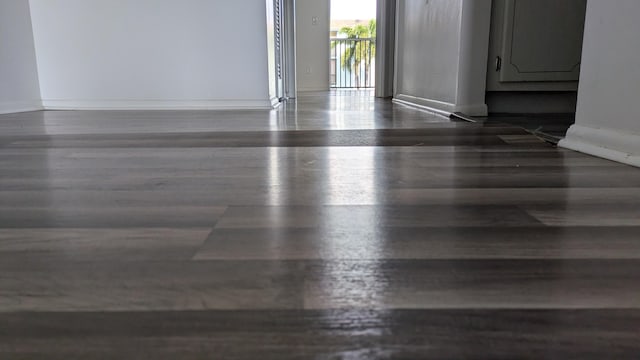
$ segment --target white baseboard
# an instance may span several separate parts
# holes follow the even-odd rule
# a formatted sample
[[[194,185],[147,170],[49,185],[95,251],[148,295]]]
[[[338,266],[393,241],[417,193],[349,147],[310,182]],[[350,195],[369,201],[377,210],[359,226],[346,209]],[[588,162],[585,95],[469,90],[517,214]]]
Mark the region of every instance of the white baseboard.
[[[584,127],[586,126],[573,125],[569,130],[565,139],[560,141],[559,146],[565,148],[587,154],[630,165],[640,167],[640,134],[626,133],[609,129]]]
[[[41,102],[37,100],[32,101],[14,101],[0,102],[0,114],[5,114],[25,112],[35,111],[39,111],[44,109]]]
[[[43,100],[43,105],[45,109],[50,110],[269,110],[274,108],[271,98],[263,100],[158,100]]]
[[[393,102],[396,103],[413,107],[423,110],[435,113],[440,115],[449,116],[455,112],[455,105],[450,103],[426,99],[409,95],[401,94],[396,94],[393,99]]]
[[[465,115],[474,116],[486,116],[488,113],[488,108],[486,104],[459,105],[451,103],[428,99],[402,94],[398,94],[393,98],[393,102],[414,107],[441,115],[448,116],[456,112],[464,113]]]

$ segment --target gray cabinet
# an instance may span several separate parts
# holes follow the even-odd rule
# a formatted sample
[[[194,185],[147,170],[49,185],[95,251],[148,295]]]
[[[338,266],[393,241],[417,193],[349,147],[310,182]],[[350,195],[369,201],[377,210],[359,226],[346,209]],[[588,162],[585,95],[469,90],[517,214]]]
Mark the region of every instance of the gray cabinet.
[[[586,0],[505,0],[500,59],[499,81],[504,82],[533,82],[562,81],[577,81],[579,77],[586,6]]]

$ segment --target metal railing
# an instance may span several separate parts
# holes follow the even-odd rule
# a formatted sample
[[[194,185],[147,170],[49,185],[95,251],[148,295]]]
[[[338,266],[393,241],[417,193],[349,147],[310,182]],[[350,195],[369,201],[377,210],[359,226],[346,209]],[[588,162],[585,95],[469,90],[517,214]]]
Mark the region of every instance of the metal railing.
[[[375,38],[359,38],[355,39],[341,38],[331,38],[330,41],[331,56],[330,61],[330,88],[371,88],[375,87]]]

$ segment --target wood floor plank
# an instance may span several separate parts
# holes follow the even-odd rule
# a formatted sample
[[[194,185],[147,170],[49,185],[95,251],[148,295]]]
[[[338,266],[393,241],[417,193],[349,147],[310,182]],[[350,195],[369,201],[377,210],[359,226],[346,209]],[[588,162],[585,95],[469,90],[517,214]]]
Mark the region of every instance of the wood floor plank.
[[[132,134],[105,134],[14,136],[7,138],[0,137],[0,145],[5,148],[108,148],[112,147],[127,148],[179,148],[184,147],[193,148],[204,147],[208,148],[229,147],[313,147],[336,146],[463,146],[494,145],[507,145],[504,141],[492,131],[481,128],[463,128],[462,130],[450,129],[417,129],[347,130],[312,130],[269,132],[256,132],[247,131],[237,132],[160,133]],[[500,133],[508,133],[527,134],[522,130],[515,128],[505,128]],[[538,141],[536,146],[544,146],[543,141]]]
[[[613,204],[609,206],[595,205],[583,205],[579,207],[562,205],[534,205],[522,206],[527,212],[545,224],[551,226],[637,226],[640,222],[640,203],[633,203],[631,204]]]
[[[134,228],[130,229],[110,228],[101,228],[85,229],[71,228],[15,229],[1,228],[0,233],[0,261],[6,261],[17,258],[27,263],[37,261],[165,261],[169,260],[178,261],[189,260],[199,249],[203,245],[211,231],[211,228]]]
[[[640,289],[637,285],[640,280],[639,260],[518,260],[409,260],[365,261],[341,260],[311,263],[307,268],[308,276],[305,280],[305,309],[528,309],[583,309],[640,308]]]
[[[457,310],[415,311],[331,310],[327,311],[209,311],[185,312],[67,313],[36,313],[0,314],[0,323],[7,325],[0,328],[0,357],[20,360],[81,358],[88,360],[114,358],[148,358],[164,360],[182,359],[191,360],[215,357],[227,359],[269,359],[280,360],[318,358],[417,359],[610,359],[637,359],[640,312],[636,310],[581,310],[575,311],[547,310]]]
[[[619,204],[640,204],[640,187],[623,188],[486,188],[480,189],[458,188],[426,189],[422,188],[377,190],[363,191],[362,186],[345,187],[337,189],[333,188],[332,196],[327,196],[332,186],[318,186],[301,184],[295,187],[275,187],[229,188],[237,191],[223,191],[192,190],[166,191],[161,188],[153,190],[86,190],[68,189],[0,191],[0,207],[13,209],[30,208],[41,208],[122,207],[142,208],[147,207],[212,207],[222,204],[237,206],[302,206],[310,204],[322,205],[451,205],[561,205],[569,207],[589,204],[610,207]]]
[[[211,189],[221,188],[240,193],[258,188],[266,188],[273,192],[282,192],[287,193],[306,188],[311,192],[324,191],[328,198],[330,193],[335,193],[336,199],[341,194],[352,195],[348,192],[366,191],[367,187],[372,194],[384,193],[380,188],[395,189],[476,189],[517,188],[524,189],[547,188],[636,188],[640,182],[640,177],[636,175],[615,177],[602,174],[590,177],[571,178],[565,175],[547,175],[537,178],[524,173],[516,176],[503,176],[495,175],[466,177],[462,174],[452,174],[420,178],[417,174],[397,180],[373,176],[373,170],[349,175],[348,172],[338,173],[335,182],[328,179],[315,179],[312,173],[290,178],[276,175],[268,180],[257,180],[250,176],[225,176],[185,178],[166,177],[160,178],[152,176],[135,178],[121,177],[97,180],[93,178],[86,179],[69,177],[42,179],[16,179],[0,180],[0,188],[10,191],[74,190],[93,191],[113,191],[134,190],[145,191],[156,190],[180,192],[185,191],[198,191],[205,192]],[[362,176],[369,176],[364,180]]]
[[[237,172],[278,168],[292,172],[299,166],[308,169],[324,169],[330,165],[340,168],[348,164],[355,170],[364,170],[374,167],[391,171],[396,171],[410,164],[420,170],[431,169],[444,171],[456,169],[461,173],[487,173],[508,174],[520,171],[536,174],[547,172],[554,173],[578,174],[608,170],[621,174],[634,174],[634,168],[617,166],[613,163],[596,159],[568,158],[557,156],[512,156],[500,158],[499,154],[493,153],[487,156],[477,153],[461,154],[417,152],[404,154],[400,152],[390,153],[371,147],[366,147],[353,149],[342,147],[336,148],[314,148],[303,151],[288,149],[273,149],[266,153],[257,148],[238,149],[224,148],[226,150],[236,150],[227,154],[206,154],[186,152],[180,156],[173,155],[169,152],[156,152],[153,156],[133,153],[127,158],[116,155],[78,157],[53,154],[46,157],[42,156],[11,156],[7,159],[0,159],[0,163],[7,166],[7,174],[42,175],[47,170],[51,174],[63,174],[75,171],[79,176],[84,171],[130,170],[136,173],[151,173],[155,171],[193,171],[196,166],[201,166],[202,171],[218,170],[222,168]],[[242,165],[235,161],[246,158],[246,164]],[[171,167],[170,160],[176,161],[176,167]]]
[[[447,189],[425,189],[421,188],[411,189],[390,189],[385,200],[391,203],[401,203],[406,205],[437,204],[501,205],[553,205],[569,207],[587,205],[602,205],[602,208],[619,204],[640,204],[640,188],[582,188],[570,186],[557,188],[494,188],[472,189],[459,188]]]
[[[224,206],[196,207],[138,207],[113,206],[109,207],[58,207],[36,208],[0,208],[0,228],[106,228],[110,227],[117,228],[165,228],[169,227],[186,228],[199,228],[213,227],[220,216],[228,209]]]
[[[138,311],[169,310],[181,311],[214,309],[221,310],[248,309],[300,309],[303,305],[302,296],[303,264],[288,262],[217,262],[149,261],[136,262],[126,261],[68,261],[34,260],[26,262],[18,256],[0,263],[0,288],[2,292],[0,299],[0,312],[43,311]]]
[[[376,227],[330,227],[326,228],[284,229],[279,228],[265,229],[215,229],[195,255],[193,260],[341,260],[434,259],[640,259],[640,227],[500,227],[496,228],[476,227],[440,227],[418,228]]]
[[[379,227],[412,227],[485,226],[489,227],[510,226],[531,226],[542,225],[537,220],[515,206],[452,206],[435,205],[431,206],[325,206],[321,207],[313,206],[269,206],[265,207],[253,206],[248,207],[230,206],[216,224],[216,229],[269,228],[300,228],[319,227],[332,230],[346,230],[355,228],[368,229]]]
[[[15,136],[20,135],[47,134],[59,135],[72,134],[108,134],[198,132],[237,131],[279,131],[284,129],[293,130],[362,129],[407,128],[454,128],[471,126],[465,123],[451,122],[448,118],[427,112],[414,109],[397,107],[392,109],[388,101],[369,97],[355,106],[352,98],[340,103],[340,109],[327,102],[307,102],[300,95],[295,103],[284,104],[275,115],[270,110],[199,111],[81,111],[50,111],[0,115],[2,126],[2,134]],[[334,111],[327,111],[327,107],[334,106]],[[485,127],[505,127],[493,124]]]
[[[223,261],[82,262],[38,261],[26,262],[18,257],[2,261],[0,283],[3,295],[0,299],[0,312],[35,311],[164,311],[267,309],[568,309],[640,309],[640,259],[570,259],[548,260],[514,259],[434,260],[379,260],[275,261],[271,260]]]

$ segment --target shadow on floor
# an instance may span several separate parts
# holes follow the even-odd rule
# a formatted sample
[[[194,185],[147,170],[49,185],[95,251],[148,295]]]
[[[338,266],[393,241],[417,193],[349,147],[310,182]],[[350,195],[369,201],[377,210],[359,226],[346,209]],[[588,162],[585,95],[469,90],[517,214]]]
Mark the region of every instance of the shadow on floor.
[[[551,114],[514,114],[494,113],[486,117],[470,117],[459,114],[454,114],[454,116],[468,121],[481,122],[489,124],[507,124],[520,127],[549,142],[556,144],[565,137],[568,130],[575,122],[575,113]]]

